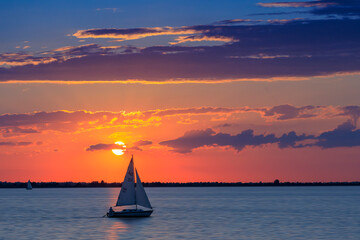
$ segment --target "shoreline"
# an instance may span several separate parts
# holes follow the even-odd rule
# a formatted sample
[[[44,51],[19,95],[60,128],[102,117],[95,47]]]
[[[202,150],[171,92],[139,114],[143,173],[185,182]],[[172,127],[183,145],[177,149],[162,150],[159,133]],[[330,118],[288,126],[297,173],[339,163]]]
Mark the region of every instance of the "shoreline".
[[[143,187],[283,187],[316,186],[360,186],[360,181],[348,182],[278,182],[250,182],[246,183],[238,182],[234,183],[220,182],[199,182],[177,183],[170,183],[172,182],[163,183],[159,182],[143,183]],[[84,182],[32,182],[32,187],[35,188],[98,188],[121,187],[121,183],[116,182],[112,183],[100,182],[95,181],[90,183]],[[26,188],[27,182],[0,182],[0,188]]]

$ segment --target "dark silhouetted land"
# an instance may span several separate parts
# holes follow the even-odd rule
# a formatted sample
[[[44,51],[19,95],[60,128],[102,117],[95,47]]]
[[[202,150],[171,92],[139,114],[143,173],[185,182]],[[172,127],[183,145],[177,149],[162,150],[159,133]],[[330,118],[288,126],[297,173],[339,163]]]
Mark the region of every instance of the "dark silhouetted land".
[[[278,179],[273,182],[249,182],[245,183],[239,182],[189,182],[185,183],[171,182],[155,182],[143,183],[144,187],[251,187],[284,186],[360,186],[360,181],[348,182],[280,182]],[[114,182],[112,183],[94,181],[89,183],[85,182],[32,182],[33,188],[78,188],[101,187],[121,187],[121,183]],[[27,182],[0,182],[0,188],[25,188]]]

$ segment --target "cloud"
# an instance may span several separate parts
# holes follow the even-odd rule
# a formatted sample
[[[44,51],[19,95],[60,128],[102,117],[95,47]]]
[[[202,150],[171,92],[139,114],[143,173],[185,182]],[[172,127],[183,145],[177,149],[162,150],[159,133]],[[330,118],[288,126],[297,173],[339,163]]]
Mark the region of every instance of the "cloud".
[[[25,52],[15,53],[6,53],[0,54],[0,66],[7,68],[12,67],[21,66],[32,65],[36,66],[42,64],[48,64],[54,62],[62,63],[63,62],[75,58],[79,58],[87,56],[94,56],[96,55],[101,56],[117,54],[123,54],[128,52],[132,52],[136,51],[134,47],[112,46],[101,46],[97,44],[85,44],[87,45],[73,46],[67,46],[55,49],[48,51],[37,53],[34,55]]]
[[[19,66],[32,65],[47,64],[56,61],[56,58],[50,57],[38,57],[25,53],[4,53],[0,54],[0,67],[10,67]]]
[[[10,137],[24,135],[28,134],[39,133],[39,131],[35,129],[29,128],[12,127],[2,128],[0,126],[0,133],[1,133],[3,137]]]
[[[189,27],[176,27],[178,28],[170,27],[150,27],[148,28],[137,28],[125,29],[127,28],[119,29],[114,28],[110,29],[96,29],[80,30],[73,34],[74,37],[81,38],[109,38],[118,39],[122,41],[139,39],[147,37],[155,36],[172,35],[185,35],[189,34],[202,33],[196,30]]]
[[[131,150],[143,151],[141,150],[143,149],[139,147],[150,145],[154,143],[153,142],[148,140],[141,140],[136,142],[135,142],[132,147],[128,148]]]
[[[103,111],[96,112],[86,111],[66,111],[38,112],[22,114],[8,114],[0,115],[0,133],[5,137],[28,134],[33,134],[48,130],[66,132],[86,131],[90,129],[95,129],[117,127],[123,128],[126,127],[137,127],[154,126],[161,123],[162,119],[171,117],[184,119],[193,116],[215,116],[220,115],[229,119],[232,114],[238,114],[251,112],[256,113],[268,121],[283,121],[295,119],[315,118],[319,118],[323,119],[327,118],[346,117],[357,120],[360,113],[360,106],[346,106],[342,107],[324,106],[306,106],[298,107],[290,105],[279,105],[272,107],[257,107],[253,108],[247,107],[232,108],[214,107],[176,108],[171,109],[151,110],[140,112],[127,112],[121,111],[117,112]],[[189,119],[185,123],[195,123]]]
[[[357,0],[316,0],[314,1],[304,1],[296,2],[292,1],[286,2],[259,3],[257,5],[264,7],[283,7],[300,8],[298,7],[307,8],[312,8],[307,12],[316,15],[326,15],[331,16],[329,15],[348,16],[360,16],[360,2]],[[303,12],[301,13],[307,13]]]
[[[258,3],[257,5],[264,7],[296,7],[294,8],[303,7],[326,7],[331,5],[335,5],[336,3],[335,1],[321,0],[317,0],[315,1],[311,1],[293,2],[281,2],[263,3]]]
[[[84,44],[86,45],[74,46],[68,46],[52,50],[53,51],[44,52],[41,54],[50,54],[54,55],[58,57],[62,57],[66,56],[68,58],[79,56],[100,55],[105,55],[118,53],[122,53],[122,51],[118,52],[117,50],[122,50],[126,49],[126,47],[120,46],[101,46],[97,44]]]
[[[0,147],[3,146],[27,146],[32,144],[32,142],[9,142],[11,141],[5,142],[1,142],[0,140]]]
[[[116,144],[110,144],[100,143],[98,144],[91,145],[85,150],[88,151],[94,151],[103,150],[120,149],[125,149],[124,147]],[[152,143],[152,141],[146,140],[142,140],[135,142],[132,146],[132,147],[127,148],[130,150],[135,150],[142,151],[141,146],[151,145]]]
[[[327,149],[327,148],[344,147],[351,147],[360,146],[360,130],[355,130],[355,127],[350,120],[340,125],[335,129],[331,131],[328,131],[323,133],[318,136],[318,142],[314,144],[314,145]]]
[[[98,143],[100,144],[90,145],[86,150],[86,151],[90,151],[105,150],[117,149],[121,148],[121,146],[114,144],[110,144]]]
[[[250,146],[254,147],[266,144],[272,144],[276,143],[280,149],[289,148],[320,147],[326,149],[340,147],[353,147],[360,146],[360,130],[357,131],[351,120],[349,120],[337,126],[334,130],[323,132],[317,136],[304,134],[299,135],[294,131],[289,132],[277,137],[273,134],[263,134],[255,135],[254,130],[250,129],[243,131],[236,135],[232,135],[221,132],[217,133],[211,129],[201,130],[195,130],[187,132],[181,137],[171,140],[160,142],[160,144],[172,148],[174,152],[183,153],[190,153],[195,149],[207,146],[220,146],[231,147],[239,151],[243,150],[245,147]],[[313,143],[302,143],[307,140],[311,140]]]
[[[173,151],[181,153],[187,153],[191,152],[195,149],[205,146],[222,146],[231,147],[239,151],[243,150],[246,146],[260,146],[265,144],[278,143],[280,148],[291,147],[296,147],[295,143],[308,139],[312,139],[313,136],[304,134],[299,136],[294,132],[292,132],[285,134],[278,138],[273,134],[263,134],[255,135],[254,130],[250,129],[243,131],[236,135],[232,135],[224,133],[216,133],[211,129],[209,128],[205,130],[195,130],[187,132],[183,136],[176,139],[160,142],[160,146],[161,145],[167,146],[173,148]]]
[[[82,30],[75,33],[80,37],[110,37],[116,40],[129,39],[136,39],[156,35],[179,35],[178,41],[223,40],[224,44],[215,46],[180,46],[176,45],[139,48],[124,46],[116,48],[105,47],[94,44],[56,49],[43,53],[43,58],[36,56],[28,56],[29,60],[16,60],[16,56],[8,56],[6,62],[10,67],[0,69],[0,81],[19,80],[26,80],[103,81],[126,81],[141,80],[150,82],[155,81],[217,81],[221,80],[260,79],[321,76],[339,73],[356,73],[360,71],[360,49],[358,45],[360,38],[360,32],[352,29],[360,29],[360,19],[345,19],[290,20],[255,23],[244,25],[221,24],[189,26],[177,28],[169,27],[125,29],[98,29]]]
[[[341,109],[343,112],[338,115],[346,116],[350,116],[352,120],[352,124],[356,127],[355,128],[357,127],[357,122],[360,116],[360,106],[344,106],[346,107],[342,107]]]
[[[38,133],[49,130],[60,132],[78,132],[87,131],[91,129],[110,128],[139,127],[150,126],[158,124],[161,122],[163,117],[174,117],[196,115],[206,115],[229,114],[238,112],[253,111],[257,111],[257,109],[239,108],[221,108],[204,107],[200,108],[171,109],[157,110],[152,110],[140,112],[123,112],[125,111],[116,112],[98,111],[100,112],[80,111],[68,111],[38,112],[22,114],[8,114],[0,115],[0,132],[3,137],[8,137],[21,135]],[[148,142],[139,142],[136,146],[140,146]]]
[[[173,109],[153,110],[144,112],[145,115],[152,114],[150,115],[157,116],[168,116],[177,115],[206,114],[213,114],[222,113],[224,114],[229,113],[240,112],[255,111],[259,111],[259,108],[250,108],[246,107],[238,108],[234,108],[214,107],[202,107],[194,108],[196,107],[192,108],[181,108]]]
[[[152,143],[152,141],[146,140],[141,140],[136,142],[132,145],[137,146],[142,146],[151,145]]]
[[[295,148],[299,148],[304,146],[303,144],[297,145],[297,143],[306,140],[310,139],[314,139],[316,138],[312,135],[305,135],[307,134],[297,135],[295,131],[291,131],[291,132],[283,134],[282,136],[278,138],[278,144],[279,148],[288,148],[290,147]]]
[[[236,41],[234,39],[230,37],[214,36],[180,36],[175,39],[175,41],[170,43],[172,45],[188,42],[194,42],[211,41],[228,42],[232,42]]]
[[[13,127],[35,125],[51,125],[51,123],[65,123],[78,122],[87,121],[85,122],[100,120],[106,121],[106,115],[102,112],[73,111],[54,111],[52,112],[38,112],[26,114],[5,114],[0,116],[0,127]],[[120,115],[123,113],[120,112],[116,115]]]
[[[68,111],[38,112],[23,114],[8,114],[0,115],[0,128],[5,129],[10,132],[15,133],[33,133],[38,132],[39,128],[44,129],[63,130],[59,125],[83,127],[97,127],[100,125],[120,125],[135,122],[139,124],[146,124],[147,121],[154,121],[160,117],[180,115],[197,114],[209,114],[228,113],[240,111],[239,109],[225,108],[217,108],[205,107],[203,108],[169,109],[161,110],[153,110],[141,112],[126,112],[122,111],[118,112],[102,111],[97,112],[83,111]],[[38,128],[28,128],[31,126],[35,126]]]
[[[267,110],[265,110],[265,112],[264,116],[274,116],[276,115],[278,120],[285,120],[297,118],[308,118],[316,116],[311,110],[313,110],[316,108],[321,108],[319,107],[312,106],[296,107],[293,106],[285,104],[287,105],[281,105],[273,107]]]
[[[96,8],[96,11],[109,11],[113,12],[113,13],[121,11],[118,9],[120,8]]]
[[[259,22],[259,20],[243,19],[230,19],[228,20],[223,20],[215,22],[216,25],[229,24],[233,24],[246,23],[250,23]]]
[[[304,119],[313,119],[338,121],[340,119],[348,119],[345,123],[340,125],[335,129],[321,133],[317,136],[304,133],[300,134],[294,131],[279,134],[269,133],[255,134],[256,129],[249,129],[233,135],[228,133],[216,132],[211,128],[186,132],[182,137],[162,142],[160,144],[174,149],[174,151],[185,153],[204,146],[215,146],[230,147],[239,151],[248,146],[260,146],[266,144],[278,144],[279,148],[288,148],[315,147],[328,148],[340,146],[358,146],[357,137],[359,133],[355,125],[360,113],[360,106],[294,106],[286,104],[272,107],[260,107],[220,108],[208,107],[141,111],[137,112],[111,112],[67,111],[39,112],[23,114],[8,114],[0,115],[0,132],[3,137],[16,137],[31,134],[39,134],[49,132],[81,133],[93,130],[110,129],[119,129],[158,126],[165,121],[175,123],[185,121],[191,125],[197,124],[199,118],[213,126],[215,119],[221,116],[221,122],[217,122],[217,128],[236,126],[243,113],[256,113],[258,117],[262,117],[261,121],[271,125],[276,123],[280,127],[280,122]],[[88,147],[86,151],[105,150],[116,148],[117,144],[99,143]],[[129,149],[140,151],[142,147],[152,145],[152,140],[141,140],[129,145]],[[1,145],[18,146],[15,142],[3,141]],[[231,124],[226,122],[231,119]],[[288,126],[287,122],[284,126]]]

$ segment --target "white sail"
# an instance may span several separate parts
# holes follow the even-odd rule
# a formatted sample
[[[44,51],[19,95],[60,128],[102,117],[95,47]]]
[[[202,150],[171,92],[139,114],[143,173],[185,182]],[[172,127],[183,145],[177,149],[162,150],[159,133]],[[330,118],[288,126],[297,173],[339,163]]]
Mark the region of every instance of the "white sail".
[[[121,189],[116,206],[133,205],[137,204],[136,203],[135,187],[134,170],[133,158],[132,157],[126,173]]]
[[[138,173],[136,169],[136,204],[147,208],[152,208],[151,204],[150,203],[148,198],[144,189]]]
[[[32,188],[32,186],[30,180],[28,180],[26,189],[31,190]]]

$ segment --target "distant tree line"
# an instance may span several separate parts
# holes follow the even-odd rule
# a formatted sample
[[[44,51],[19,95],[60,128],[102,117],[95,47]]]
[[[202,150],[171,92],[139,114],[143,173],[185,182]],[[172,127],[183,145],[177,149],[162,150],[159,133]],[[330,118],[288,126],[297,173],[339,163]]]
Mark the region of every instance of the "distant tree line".
[[[249,182],[245,183],[239,182],[188,182],[184,183],[174,182],[147,182],[143,183],[143,187],[251,187],[282,186],[360,186],[360,181],[350,182],[281,182],[277,179],[273,182]],[[114,182],[112,183],[94,181],[92,182],[31,182],[33,188],[77,188],[100,187],[121,187],[121,183]],[[0,182],[0,188],[25,188],[27,183],[27,182]]]

